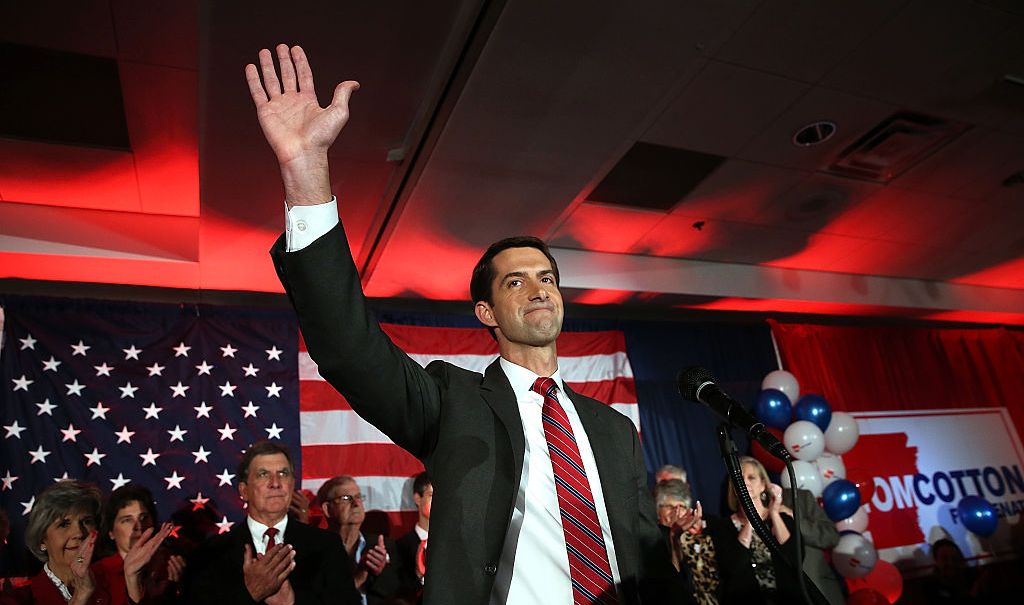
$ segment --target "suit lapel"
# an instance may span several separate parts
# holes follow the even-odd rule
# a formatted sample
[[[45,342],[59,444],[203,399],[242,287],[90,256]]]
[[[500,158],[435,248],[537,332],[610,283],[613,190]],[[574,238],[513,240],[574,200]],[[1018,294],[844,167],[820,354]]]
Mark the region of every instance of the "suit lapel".
[[[516,398],[507,377],[501,368],[499,360],[495,360],[486,369],[481,387],[481,395],[504,426],[508,434],[513,452],[514,476],[513,490],[517,490],[521,480],[525,450],[525,436]]]

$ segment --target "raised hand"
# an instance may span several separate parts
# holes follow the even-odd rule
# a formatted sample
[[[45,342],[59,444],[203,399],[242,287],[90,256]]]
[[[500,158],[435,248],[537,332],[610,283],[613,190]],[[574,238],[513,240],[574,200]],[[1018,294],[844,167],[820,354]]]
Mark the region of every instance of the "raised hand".
[[[331,104],[325,108],[320,107],[315,94],[313,75],[302,47],[279,44],[275,49],[280,69],[280,77],[275,69],[272,54],[267,48],[259,51],[259,68],[252,63],[245,66],[245,75],[252,98],[256,106],[259,123],[280,164],[286,188],[286,198],[290,204],[306,204],[321,203],[330,199],[330,184],[327,166],[327,152],[349,119],[349,100],[353,92],[359,88],[358,82],[348,80],[337,85]]]
[[[378,539],[377,543],[371,548],[365,550],[361,563],[366,567],[368,571],[374,575],[379,575],[390,560],[389,559],[382,534]]]
[[[300,490],[293,490],[289,507],[289,513],[298,521],[305,524],[309,523],[309,500]]]
[[[264,556],[257,558],[253,557],[251,546],[246,543],[243,558],[243,572],[246,589],[255,601],[263,601],[275,594],[281,589],[289,574],[294,568],[294,551],[290,544],[278,544],[268,550]]]
[[[97,537],[94,530],[79,547],[77,556],[70,566],[71,574],[71,586],[73,590],[73,596],[70,603],[77,604],[83,604],[88,603],[95,589],[95,581],[90,567]]]
[[[686,531],[695,534],[700,532],[702,521],[702,506],[698,500],[695,507],[691,509],[680,507],[673,511],[672,523],[671,527],[673,532],[677,534],[681,532]]]
[[[267,598],[264,602],[268,605],[294,605],[295,600],[295,596],[290,582],[286,579],[282,584],[280,589],[274,594]]]
[[[154,528],[150,528],[144,531],[138,540],[129,550],[124,557],[123,570],[129,597],[136,602],[140,602],[145,595],[144,571],[159,547],[173,529],[173,523],[163,523],[159,530],[154,533]]]

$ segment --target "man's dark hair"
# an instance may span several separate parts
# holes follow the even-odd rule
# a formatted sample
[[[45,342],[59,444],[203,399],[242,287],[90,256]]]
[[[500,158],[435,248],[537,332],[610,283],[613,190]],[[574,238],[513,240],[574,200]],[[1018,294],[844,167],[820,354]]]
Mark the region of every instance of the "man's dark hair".
[[[294,472],[294,464],[289,451],[285,445],[279,442],[264,440],[256,443],[249,447],[243,455],[236,469],[236,474],[239,482],[248,482],[249,469],[252,462],[257,456],[266,455],[283,454],[287,459],[290,469]]]
[[[425,471],[416,476],[414,480],[413,487],[414,493],[422,497],[428,487],[432,485],[432,481],[428,473]]]
[[[496,276],[494,271],[493,262],[494,257],[505,250],[512,248],[534,248],[542,252],[550,262],[557,286],[560,281],[557,263],[545,242],[538,238],[530,236],[516,236],[500,240],[490,245],[479,260],[474,268],[470,284],[470,291],[473,304],[482,300],[493,305],[493,296],[492,285]]]

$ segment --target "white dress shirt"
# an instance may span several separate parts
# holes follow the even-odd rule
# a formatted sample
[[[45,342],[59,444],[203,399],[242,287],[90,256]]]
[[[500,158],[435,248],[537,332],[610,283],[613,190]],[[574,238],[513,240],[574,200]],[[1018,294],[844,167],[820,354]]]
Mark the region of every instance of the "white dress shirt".
[[[257,555],[262,555],[266,553],[269,538],[266,536],[266,532],[269,527],[247,515],[247,524],[253,539]],[[285,515],[278,523],[273,526],[278,530],[275,540],[277,544],[283,543],[286,528],[289,516]]]

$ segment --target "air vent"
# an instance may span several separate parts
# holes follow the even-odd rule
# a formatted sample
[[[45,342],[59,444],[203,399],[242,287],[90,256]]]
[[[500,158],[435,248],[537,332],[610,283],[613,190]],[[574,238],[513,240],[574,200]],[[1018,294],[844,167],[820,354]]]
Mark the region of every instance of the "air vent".
[[[111,59],[5,43],[0,44],[0,117],[0,136],[28,140],[130,150],[117,63]]]
[[[888,182],[920,162],[971,128],[968,124],[910,112],[898,112],[883,121],[841,152],[833,164],[828,167],[828,171],[845,176],[880,182]]]
[[[669,210],[692,190],[724,161],[724,157],[705,153],[653,144],[638,142],[632,147],[588,196],[588,201],[638,208],[661,210]]]

